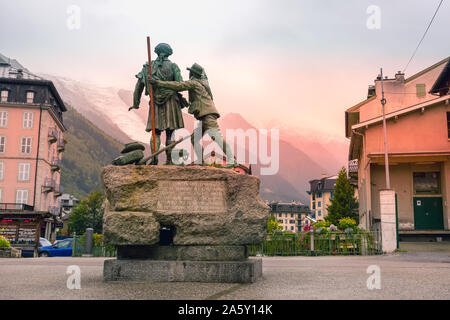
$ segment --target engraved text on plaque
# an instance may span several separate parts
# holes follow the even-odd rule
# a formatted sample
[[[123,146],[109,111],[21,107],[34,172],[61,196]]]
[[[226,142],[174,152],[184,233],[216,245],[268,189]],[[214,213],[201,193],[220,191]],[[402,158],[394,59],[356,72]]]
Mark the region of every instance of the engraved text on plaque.
[[[157,210],[169,213],[219,213],[227,211],[226,200],[226,189],[224,181],[158,181],[158,197]]]

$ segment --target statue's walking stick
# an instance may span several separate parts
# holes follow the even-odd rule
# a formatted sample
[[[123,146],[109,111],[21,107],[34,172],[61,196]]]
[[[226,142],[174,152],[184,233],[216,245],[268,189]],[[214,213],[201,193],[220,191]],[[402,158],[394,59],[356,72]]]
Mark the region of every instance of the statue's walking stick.
[[[152,127],[152,134],[153,150],[153,154],[155,154],[156,150],[156,139],[155,118],[154,102],[153,97],[153,89],[152,84],[149,83],[148,88],[149,88],[150,102],[151,109]],[[152,68],[151,51],[150,38],[148,35],[147,40],[148,61],[148,72],[149,72],[148,76],[152,78]]]
[[[163,148],[162,148],[156,152],[145,158],[140,161],[139,164],[145,164],[152,158],[158,155],[167,150],[169,150],[173,148],[180,143],[192,137],[193,134],[183,137],[176,141],[170,144]]]

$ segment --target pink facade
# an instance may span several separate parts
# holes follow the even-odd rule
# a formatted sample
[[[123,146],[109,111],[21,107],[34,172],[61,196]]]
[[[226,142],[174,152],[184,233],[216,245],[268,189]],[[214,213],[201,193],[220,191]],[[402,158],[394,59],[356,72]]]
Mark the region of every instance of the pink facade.
[[[54,118],[50,110],[31,105],[20,105],[22,106],[0,104],[0,111],[6,119],[7,123],[4,127],[0,126],[0,135],[5,141],[0,157],[0,168],[3,172],[3,177],[0,181],[1,198],[0,203],[24,203],[34,207],[35,211],[50,211],[57,207],[57,197],[61,195],[60,190],[60,174],[59,169],[62,152],[64,148],[63,131],[64,129],[58,119]]]
[[[406,79],[401,72],[392,79],[384,79],[383,83],[386,102],[386,124],[391,187],[397,193],[397,204],[398,222],[400,231],[417,230],[450,230],[450,224],[450,97],[449,92],[450,70],[450,59],[448,58]],[[351,140],[349,152],[349,160],[358,160],[357,170],[349,170],[354,183],[358,187],[360,208],[360,223],[362,227],[371,228],[380,218],[379,194],[386,186],[384,160],[384,139],[382,122],[381,87],[381,79],[377,78],[374,85],[369,90],[368,99],[346,111],[346,134]]]

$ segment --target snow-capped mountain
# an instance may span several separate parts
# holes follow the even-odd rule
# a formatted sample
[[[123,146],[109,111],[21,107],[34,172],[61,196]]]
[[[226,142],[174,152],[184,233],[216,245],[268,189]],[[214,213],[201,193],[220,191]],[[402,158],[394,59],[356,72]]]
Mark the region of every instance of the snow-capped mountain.
[[[306,192],[309,188],[309,180],[322,177],[323,172],[333,176],[345,163],[348,144],[340,138],[332,139],[325,137],[321,140],[320,134],[303,134],[301,130],[289,129],[279,125],[280,135],[280,165],[279,172],[273,176],[261,176],[261,193],[264,199],[285,201],[300,200],[305,203],[309,203]],[[132,102],[132,94],[130,90],[108,87],[102,87],[52,75],[41,75],[52,81],[64,100],[95,125],[111,136],[123,143],[134,141],[138,141],[149,144],[150,134],[145,130],[148,114],[148,99],[143,96],[139,110],[127,111]],[[223,116],[218,120],[224,135],[226,130],[239,128],[245,130],[256,128],[239,114],[231,113]],[[185,127],[188,131],[193,131],[195,120],[191,115],[184,113]],[[259,175],[260,165],[252,165],[253,173]]]

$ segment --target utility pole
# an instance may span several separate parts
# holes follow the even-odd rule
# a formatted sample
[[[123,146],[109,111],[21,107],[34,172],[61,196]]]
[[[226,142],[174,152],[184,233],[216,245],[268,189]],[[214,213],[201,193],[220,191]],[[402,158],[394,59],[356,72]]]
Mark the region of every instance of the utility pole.
[[[385,109],[386,100],[384,94],[384,80],[382,67],[380,68],[382,97],[381,101],[382,107],[383,126],[384,136],[384,149],[385,163],[386,185],[386,190],[380,190],[380,207],[382,250],[389,253],[398,249],[398,223],[396,199],[396,195],[394,190],[391,190],[389,168],[387,137],[387,131]]]
[[[381,83],[382,97],[381,101],[382,107],[383,127],[384,135],[384,144],[385,164],[386,184],[386,189],[390,190],[390,181],[389,164],[388,155],[387,134],[386,121],[385,112],[385,108],[386,100],[384,96],[383,74],[383,72],[382,67],[380,70],[381,74]]]

